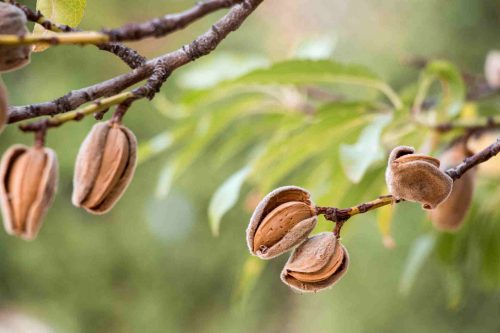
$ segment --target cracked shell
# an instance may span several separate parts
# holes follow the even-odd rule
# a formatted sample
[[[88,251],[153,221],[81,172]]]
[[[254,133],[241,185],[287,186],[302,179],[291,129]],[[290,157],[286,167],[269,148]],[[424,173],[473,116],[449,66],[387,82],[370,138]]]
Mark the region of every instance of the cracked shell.
[[[349,263],[349,256],[346,248],[340,242],[332,232],[323,232],[308,239],[298,247],[293,252],[281,273],[281,280],[287,285],[296,291],[303,292],[316,292],[331,287],[343,277],[347,270]]]
[[[251,253],[262,259],[270,259],[278,256],[304,241],[315,226],[317,222],[317,218],[314,205],[311,201],[309,192],[301,188],[293,186],[287,186],[276,189],[267,195],[257,206],[251,218],[246,232],[247,244]]]
[[[450,195],[453,185],[453,180],[446,173],[439,169],[440,161],[433,157],[420,154],[415,154],[415,150],[411,147],[401,146],[393,149],[390,155],[386,172],[386,180],[390,193],[397,199],[403,199],[409,201],[421,203],[424,209],[434,209]]]

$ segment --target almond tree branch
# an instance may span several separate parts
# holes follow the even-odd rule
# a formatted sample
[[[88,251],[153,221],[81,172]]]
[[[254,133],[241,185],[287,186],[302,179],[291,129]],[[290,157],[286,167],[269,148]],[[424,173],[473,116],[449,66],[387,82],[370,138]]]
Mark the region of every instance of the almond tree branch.
[[[25,106],[9,106],[9,124],[24,120],[46,115],[54,115],[74,110],[83,104],[107,96],[113,96],[133,85],[151,77],[155,69],[159,66],[163,67],[166,73],[171,73],[176,69],[201,57],[208,54],[215,49],[230,32],[237,30],[243,22],[258,6],[264,0],[246,0],[237,2],[224,17],[223,17],[206,32],[187,45],[177,50],[151,60],[130,72],[85,88],[73,91],[53,101]]]
[[[17,45],[43,43],[54,45],[63,44],[100,44],[110,42],[114,42],[140,40],[149,37],[161,37],[181,29],[200,18],[205,16],[220,9],[229,8],[239,3],[247,3],[251,6],[252,1],[244,0],[208,0],[197,3],[197,5],[190,9],[177,14],[170,14],[141,23],[127,24],[119,28],[113,29],[104,29],[99,32],[71,32],[54,34],[49,36],[39,35],[27,35],[23,36],[13,35],[0,35],[0,45]]]
[[[114,54],[124,61],[129,67],[133,69],[143,65],[147,60],[135,50],[120,43],[105,43],[95,45],[100,49]],[[7,2],[17,7],[23,11],[29,21],[39,24],[48,30],[55,32],[69,33],[70,32],[78,32],[79,30],[66,25],[58,24],[49,20],[39,11],[34,11],[28,7],[13,0],[7,0]]]
[[[347,208],[341,209],[334,207],[316,207],[317,214],[324,215],[326,219],[340,224],[339,231],[343,223],[351,217],[355,215],[364,213],[384,206],[400,202],[391,195],[385,195],[371,201]],[[493,143],[481,151],[467,158],[460,164],[445,171],[454,181],[460,178],[465,173],[472,168],[482,163],[487,161],[500,153],[500,137]]]

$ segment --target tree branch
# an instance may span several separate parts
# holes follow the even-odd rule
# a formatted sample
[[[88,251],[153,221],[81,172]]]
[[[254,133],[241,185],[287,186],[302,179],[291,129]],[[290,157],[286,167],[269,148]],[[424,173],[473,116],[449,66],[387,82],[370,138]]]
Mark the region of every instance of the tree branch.
[[[169,73],[182,66],[195,60],[200,57],[208,54],[215,49],[230,32],[237,30],[243,22],[258,6],[264,0],[245,0],[234,5],[229,12],[216,23],[206,32],[187,45],[177,50],[151,60],[142,66],[130,72],[88,87],[73,91],[53,101],[25,106],[9,106],[9,124],[45,115],[54,115],[74,110],[85,103],[93,101],[102,97],[115,95],[127,88],[150,77],[153,73],[155,68],[160,64]],[[217,3],[229,3],[218,0]]]
[[[316,207],[316,211],[318,215],[324,215],[326,219],[340,224],[340,229],[343,223],[351,217],[355,215],[364,213],[388,205],[400,202],[391,195],[385,195],[371,201],[347,208],[341,209],[334,207]],[[454,181],[458,179],[469,170],[478,165],[489,160],[490,159],[500,153],[500,137],[493,143],[481,151],[467,158],[460,164],[445,171]]]
[[[0,45],[17,45],[43,43],[54,45],[63,44],[100,44],[110,42],[130,41],[139,40],[149,37],[162,37],[185,27],[196,20],[220,9],[229,8],[239,3],[247,4],[252,7],[252,1],[246,0],[207,0],[198,3],[195,7],[177,14],[170,14],[141,23],[137,23],[127,24],[119,28],[113,29],[104,29],[99,32],[85,31],[78,31],[62,33],[57,33],[49,36],[41,35],[26,35],[22,36],[14,35],[4,35],[0,34]]]

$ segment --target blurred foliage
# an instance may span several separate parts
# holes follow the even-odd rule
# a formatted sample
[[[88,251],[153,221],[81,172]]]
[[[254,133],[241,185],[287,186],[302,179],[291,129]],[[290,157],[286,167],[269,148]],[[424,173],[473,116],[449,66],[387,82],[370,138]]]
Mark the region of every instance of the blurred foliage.
[[[277,186],[293,184],[310,189],[316,204],[347,207],[385,194],[384,174],[386,153],[397,144],[412,145],[438,155],[459,132],[453,131],[437,138],[424,124],[499,115],[499,97],[477,102],[465,101],[464,83],[458,71],[480,72],[485,51],[499,46],[500,8],[496,1],[395,1],[267,1],[247,23],[212,54],[176,72],[153,102],[138,102],[124,120],[140,139],[140,164],[130,188],[111,214],[95,218],[69,205],[72,171],[77,148],[94,122],[90,118],[49,132],[48,144],[59,153],[61,180],[58,197],[36,242],[28,243],[0,234],[0,289],[3,307],[34,315],[61,332],[250,332],[258,330],[265,332],[400,332],[402,326],[406,332],[494,332],[500,329],[495,310],[500,306],[500,222],[498,179],[480,175],[473,205],[464,228],[454,235],[435,232],[418,204],[404,203],[358,216],[345,225],[343,237],[352,261],[348,274],[331,290],[315,295],[294,295],[278,279],[286,257],[265,263],[249,256],[243,234],[254,206],[265,194]],[[51,99],[73,89],[103,80],[127,70],[125,66],[108,54],[94,49],[60,46],[34,56],[30,67],[3,76],[15,105]],[[142,20],[163,13],[186,9],[186,1],[145,1],[138,12],[134,0],[88,1],[82,29],[94,29]],[[158,41],[148,40],[131,44],[149,57],[176,48],[206,29],[219,14],[214,14],[183,32]],[[419,55],[445,59],[432,62],[419,72],[399,63],[402,58]],[[13,143],[32,141],[12,126],[1,135],[0,150]],[[331,229],[330,223],[321,219],[315,232]],[[416,121],[410,118],[409,109],[419,109]],[[396,249],[383,248],[394,238]]]

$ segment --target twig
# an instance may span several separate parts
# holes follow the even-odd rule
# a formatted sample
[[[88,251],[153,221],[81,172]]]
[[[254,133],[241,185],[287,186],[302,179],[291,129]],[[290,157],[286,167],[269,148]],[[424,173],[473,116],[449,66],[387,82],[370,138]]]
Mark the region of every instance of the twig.
[[[133,24],[128,24],[116,29],[104,29],[99,32],[86,31],[76,32],[57,33],[49,36],[37,35],[27,35],[23,36],[13,35],[0,35],[0,45],[17,45],[43,43],[54,45],[63,44],[100,44],[110,42],[130,41],[139,40],[149,37],[161,37],[183,28],[189,24],[204,16],[220,9],[233,7],[236,4],[241,3],[248,7],[252,7],[252,1],[246,0],[208,0],[199,3],[192,8],[181,13],[162,16],[146,22]]]
[[[454,180],[459,179],[462,175],[475,166],[480,164],[488,160],[497,155],[500,151],[500,137],[498,137],[497,141],[478,153],[471,156],[465,159],[462,163],[455,167],[447,170],[446,169],[446,173]]]
[[[36,122],[20,125],[20,130],[27,132],[36,132],[45,129],[59,126],[68,121],[76,120],[75,121],[80,120],[87,115],[100,112],[107,109],[112,106],[119,104],[134,96],[133,91],[119,93],[119,94],[96,101],[89,105],[79,110],[77,110],[63,114],[50,118],[46,118]]]
[[[104,96],[113,96],[133,85],[148,78],[153,74],[155,68],[160,63],[170,73],[182,66],[195,60],[200,57],[208,54],[215,49],[224,38],[231,32],[237,30],[242,23],[257,7],[264,0],[247,0],[233,6],[229,12],[216,23],[206,32],[198,37],[191,43],[179,49],[149,61],[144,65],[130,72],[91,86],[70,92],[64,96],[52,101],[48,102],[24,106],[17,106],[9,107],[9,123],[13,123],[28,119],[46,115],[54,115],[77,109],[82,104],[93,101]]]
[[[146,58],[141,55],[135,50],[120,43],[106,43],[95,45],[100,49],[114,54],[124,61],[129,67],[133,69],[143,65],[146,61]],[[28,20],[39,24],[49,31],[69,33],[70,32],[79,32],[80,30],[71,27],[67,25],[60,24],[53,22],[45,17],[40,11],[35,12],[28,7],[13,0],[9,0],[8,2],[22,10],[26,16]]]
[[[318,215],[323,215],[326,219],[336,223],[340,223],[340,225],[336,226],[336,234],[339,235],[342,225],[351,217],[355,215],[364,213],[388,205],[398,203],[403,200],[397,200],[391,195],[385,195],[371,201],[347,208],[341,209],[334,207],[316,207],[316,211]],[[481,151],[467,158],[460,164],[445,171],[454,181],[460,178],[465,173],[472,168],[490,159],[500,153],[500,137],[493,143]]]

